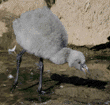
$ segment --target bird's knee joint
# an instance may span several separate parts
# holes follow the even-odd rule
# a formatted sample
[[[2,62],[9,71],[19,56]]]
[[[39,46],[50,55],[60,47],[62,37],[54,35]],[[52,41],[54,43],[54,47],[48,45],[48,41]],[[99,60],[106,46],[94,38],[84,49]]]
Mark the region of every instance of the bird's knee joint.
[[[21,55],[19,54],[18,53],[16,59],[19,60],[21,59]]]

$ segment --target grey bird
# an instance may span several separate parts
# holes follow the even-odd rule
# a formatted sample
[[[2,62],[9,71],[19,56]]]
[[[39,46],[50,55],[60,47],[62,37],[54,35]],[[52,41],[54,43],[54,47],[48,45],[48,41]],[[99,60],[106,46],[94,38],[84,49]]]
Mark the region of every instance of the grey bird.
[[[11,90],[12,91],[15,89],[18,82],[18,75],[20,64],[21,64],[22,56],[25,52],[27,52],[34,55],[39,57],[40,59],[39,64],[36,64],[39,66],[40,72],[40,76],[39,83],[38,92],[42,94],[46,92],[42,91],[42,78],[44,66],[43,65],[43,57],[44,59],[48,59],[51,61],[56,64],[63,64],[67,62],[70,67],[74,67],[84,72],[85,72],[84,68],[89,72],[87,65],[85,63],[85,58],[82,52],[70,49],[71,48],[67,48],[68,40],[68,36],[66,31],[64,27],[58,17],[54,14],[52,12],[48,7],[42,7],[44,8],[39,8],[35,10],[28,11],[24,13],[21,14],[20,18],[14,20],[13,23],[13,29],[16,36],[17,43],[24,49],[17,55],[17,71],[15,80]]]

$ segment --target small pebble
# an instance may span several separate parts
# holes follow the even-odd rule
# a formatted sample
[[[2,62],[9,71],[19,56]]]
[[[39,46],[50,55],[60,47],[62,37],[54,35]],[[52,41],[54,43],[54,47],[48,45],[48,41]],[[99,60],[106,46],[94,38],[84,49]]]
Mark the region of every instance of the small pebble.
[[[61,88],[63,88],[62,84],[60,87]]]
[[[9,80],[10,79],[14,78],[10,73],[8,76]]]

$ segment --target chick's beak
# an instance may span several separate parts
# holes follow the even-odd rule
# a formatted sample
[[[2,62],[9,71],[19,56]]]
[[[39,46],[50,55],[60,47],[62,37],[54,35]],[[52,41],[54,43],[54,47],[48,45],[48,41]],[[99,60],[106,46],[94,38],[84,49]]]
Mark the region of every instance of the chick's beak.
[[[89,74],[90,72],[86,64],[82,64],[80,70],[84,72],[84,74],[86,74],[85,69],[86,69]]]

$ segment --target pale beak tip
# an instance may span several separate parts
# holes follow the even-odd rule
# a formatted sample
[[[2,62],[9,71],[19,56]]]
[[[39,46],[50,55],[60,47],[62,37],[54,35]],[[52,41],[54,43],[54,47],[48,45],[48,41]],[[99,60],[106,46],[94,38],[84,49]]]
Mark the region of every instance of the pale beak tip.
[[[84,72],[83,70],[84,74],[86,74],[85,70]]]
[[[87,66],[85,68],[90,75],[90,72]]]
[[[81,68],[81,71],[85,72],[83,73],[86,74],[85,70],[86,69],[89,74],[90,74],[90,72],[87,66],[85,69],[84,68]]]
[[[90,74],[91,74],[89,70],[86,71]]]

